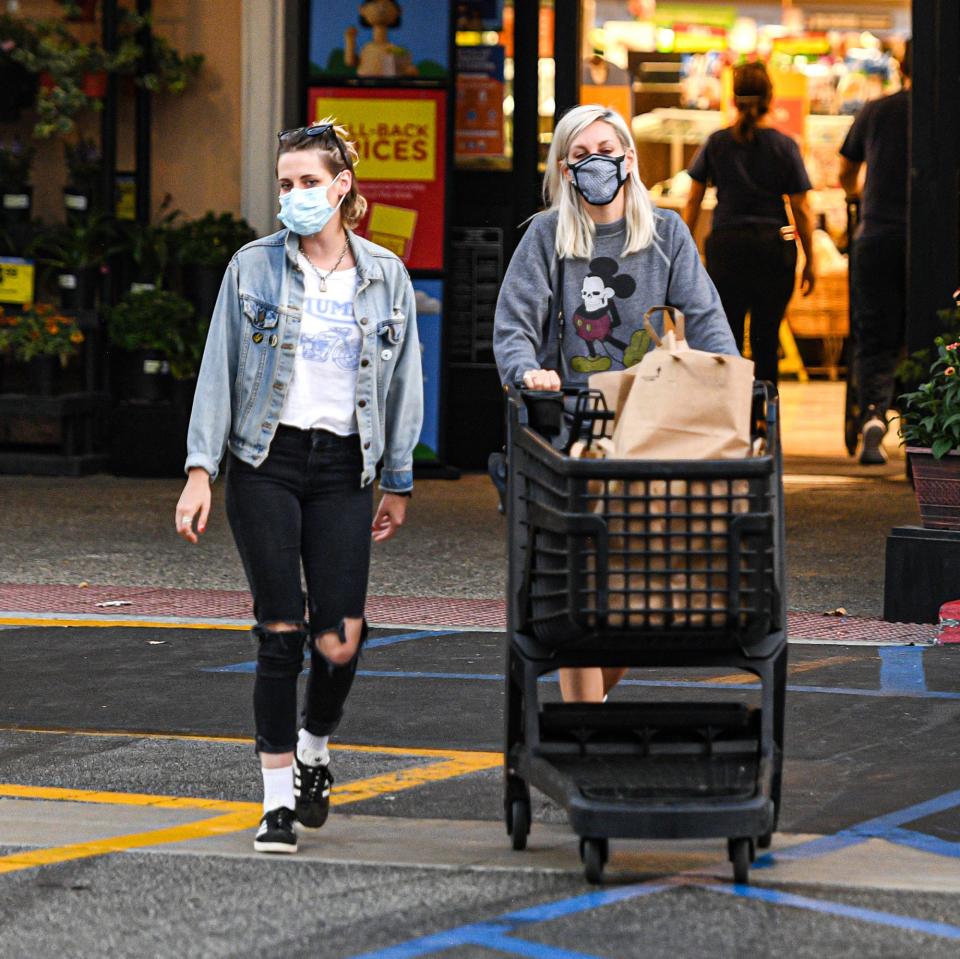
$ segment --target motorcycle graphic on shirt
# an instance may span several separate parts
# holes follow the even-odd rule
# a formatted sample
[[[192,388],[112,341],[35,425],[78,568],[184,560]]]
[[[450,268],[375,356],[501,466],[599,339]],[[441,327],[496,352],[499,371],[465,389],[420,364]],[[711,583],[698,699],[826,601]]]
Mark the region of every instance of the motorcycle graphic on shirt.
[[[628,299],[636,292],[636,282],[632,276],[618,273],[619,263],[610,257],[598,257],[590,262],[588,272],[584,277],[581,290],[582,304],[572,313],[573,330],[586,346],[587,355],[576,355],[570,360],[573,371],[584,373],[602,372],[610,369],[614,361],[611,347],[621,355],[616,359],[625,369],[639,362],[650,347],[650,335],[643,329],[635,331],[627,343],[616,332],[622,323],[616,301]]]

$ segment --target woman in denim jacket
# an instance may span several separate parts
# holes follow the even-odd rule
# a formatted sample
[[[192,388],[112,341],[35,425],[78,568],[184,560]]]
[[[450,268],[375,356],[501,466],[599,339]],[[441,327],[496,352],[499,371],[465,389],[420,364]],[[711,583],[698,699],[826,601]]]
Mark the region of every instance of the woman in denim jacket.
[[[258,654],[254,696],[256,740],[264,782],[264,813],[253,846],[260,852],[296,852],[295,824],[318,829],[327,819],[331,783],[327,739],[339,723],[367,630],[364,614],[371,541],[388,540],[403,522],[412,484],[412,456],[422,424],[422,379],[413,287],[397,256],[351,232],[367,210],[353,175],[357,154],[344,129],[325,122],[279,134],[277,170],[283,231],[244,246],[229,263],[209,329],[188,433],[187,482],[176,508],[177,532],[193,544],[205,529],[211,505],[210,487],[227,452],[226,511],[253,595]],[[311,666],[299,734],[297,727],[297,680],[308,638]],[[382,458],[381,499],[374,518],[372,482]],[[301,588],[301,563],[306,584],[306,598]]]

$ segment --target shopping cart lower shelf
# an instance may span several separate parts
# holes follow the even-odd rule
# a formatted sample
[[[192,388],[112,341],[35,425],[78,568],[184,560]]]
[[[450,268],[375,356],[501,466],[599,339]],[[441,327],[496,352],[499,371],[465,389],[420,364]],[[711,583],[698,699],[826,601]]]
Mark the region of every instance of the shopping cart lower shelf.
[[[586,879],[601,882],[611,839],[726,838],[735,882],[746,883],[756,849],[770,845],[780,805],[787,653],[783,583],[782,479],[776,425],[776,402],[758,385],[755,404],[757,426],[770,444],[768,455],[741,462],[681,463],[570,459],[530,426],[523,393],[508,390],[509,552],[504,818],[514,849],[524,850],[531,825],[530,788],[536,787],[564,809],[577,836]],[[593,704],[541,702],[542,677],[559,669],[590,666],[742,670],[759,680],[750,704],[709,698]],[[666,603],[650,601],[660,563],[678,586]],[[704,537],[695,517],[705,516],[700,498],[711,496],[721,504],[707,508],[714,535]],[[641,523],[642,506],[655,500],[658,526]],[[630,490],[641,490],[637,502],[624,509]],[[684,550],[699,579],[685,570]],[[725,598],[721,611],[713,594]]]

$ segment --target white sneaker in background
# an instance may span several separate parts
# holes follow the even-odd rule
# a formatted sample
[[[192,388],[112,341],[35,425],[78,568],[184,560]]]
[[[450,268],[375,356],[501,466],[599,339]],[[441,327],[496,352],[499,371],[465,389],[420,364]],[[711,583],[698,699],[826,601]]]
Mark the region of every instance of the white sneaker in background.
[[[885,422],[877,417],[873,417],[865,422],[862,431],[862,447],[859,460],[861,465],[884,465],[887,461],[887,455],[883,447],[883,441],[888,428]]]

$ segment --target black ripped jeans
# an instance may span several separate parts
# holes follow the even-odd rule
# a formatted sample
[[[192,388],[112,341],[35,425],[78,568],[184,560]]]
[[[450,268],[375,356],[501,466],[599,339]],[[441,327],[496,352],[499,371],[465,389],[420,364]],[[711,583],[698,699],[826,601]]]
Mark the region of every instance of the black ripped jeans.
[[[305,641],[341,629],[344,618],[363,618],[369,570],[373,497],[371,485],[361,488],[362,458],[358,435],[344,437],[322,430],[303,430],[280,425],[265,462],[257,469],[230,454],[226,482],[226,511],[253,596],[258,656],[254,693],[257,750],[264,753],[293,752],[297,738],[297,679],[302,667]],[[303,712],[303,726],[316,736],[329,735],[338,726],[356,671],[359,654],[343,666],[333,666],[310,641],[311,666]],[[277,632],[267,628],[274,623],[297,624],[297,632]],[[301,565],[306,586],[306,597],[301,584]]]

